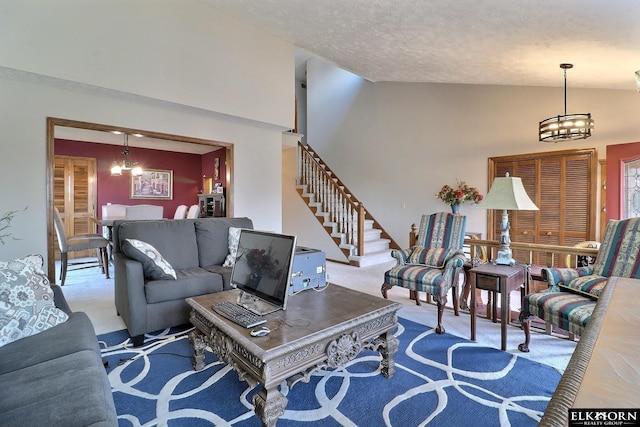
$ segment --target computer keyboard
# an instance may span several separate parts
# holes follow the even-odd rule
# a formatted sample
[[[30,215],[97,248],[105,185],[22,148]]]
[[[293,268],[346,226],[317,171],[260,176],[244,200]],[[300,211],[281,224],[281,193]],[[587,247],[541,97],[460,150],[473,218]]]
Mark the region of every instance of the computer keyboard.
[[[247,309],[237,304],[230,301],[227,301],[215,304],[211,307],[215,312],[239,325],[240,325],[246,328],[250,328],[267,322],[264,317],[254,313]]]

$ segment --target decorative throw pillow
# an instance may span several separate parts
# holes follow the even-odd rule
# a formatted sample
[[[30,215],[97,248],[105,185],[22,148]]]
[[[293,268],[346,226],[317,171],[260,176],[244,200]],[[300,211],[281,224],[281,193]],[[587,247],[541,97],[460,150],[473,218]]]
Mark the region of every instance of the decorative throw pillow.
[[[54,296],[47,277],[42,270],[43,258],[37,254],[7,262],[0,262],[0,347],[24,337],[34,335],[66,321],[68,317],[65,312],[55,307]]]
[[[45,272],[43,270],[44,263],[44,259],[41,255],[37,254],[32,254],[19,258],[9,261],[0,261],[0,268],[5,268],[9,267],[18,273],[23,274],[31,270],[32,270],[39,274],[45,275]]]
[[[177,276],[173,268],[151,244],[135,239],[125,239],[122,246],[122,251],[128,256],[142,263],[143,267],[144,276],[153,280],[176,280]]]
[[[240,236],[241,228],[234,227],[230,227],[228,231],[228,247],[229,253],[226,258],[223,264],[224,267],[233,267],[237,256],[238,245]]]
[[[413,264],[425,265],[429,267],[440,268],[444,267],[446,262],[455,251],[451,248],[425,248],[424,246],[418,245],[414,249],[408,259],[408,263]]]
[[[589,275],[571,279],[568,283],[564,282],[558,283],[558,285],[561,289],[581,295],[582,295],[594,300],[598,299],[600,294],[606,285],[609,278],[597,275]]]

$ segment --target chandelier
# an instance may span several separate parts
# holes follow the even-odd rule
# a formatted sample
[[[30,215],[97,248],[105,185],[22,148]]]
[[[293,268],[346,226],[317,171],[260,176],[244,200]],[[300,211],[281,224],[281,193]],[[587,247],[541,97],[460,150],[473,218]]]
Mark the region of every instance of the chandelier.
[[[591,118],[591,113],[567,114],[567,100],[566,92],[567,86],[566,82],[567,78],[567,69],[573,68],[573,64],[564,63],[559,65],[564,71],[564,115],[560,115],[551,117],[539,122],[539,141],[548,142],[556,142],[559,140],[568,140],[585,139],[591,136],[591,131],[594,126],[594,122]]]
[[[124,148],[122,152],[124,159],[119,162],[114,160],[111,170],[111,176],[121,176],[123,171],[131,171],[131,176],[137,176],[142,175],[143,171],[142,167],[132,160],[128,142],[128,135],[124,132]],[[113,132],[117,134],[121,132],[119,132]]]

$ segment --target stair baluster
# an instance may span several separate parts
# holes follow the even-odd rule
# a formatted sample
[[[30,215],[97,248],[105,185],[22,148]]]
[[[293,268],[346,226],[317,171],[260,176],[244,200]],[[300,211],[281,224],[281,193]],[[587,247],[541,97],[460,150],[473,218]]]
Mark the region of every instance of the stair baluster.
[[[316,217],[353,265],[368,265],[364,258],[367,243],[376,247],[366,253],[379,253],[378,257],[386,261],[391,259],[389,255],[389,248],[402,249],[380,225],[323,161],[312,148],[299,142],[297,149],[297,176],[298,192],[314,212]],[[365,239],[365,230],[367,230],[369,239]]]

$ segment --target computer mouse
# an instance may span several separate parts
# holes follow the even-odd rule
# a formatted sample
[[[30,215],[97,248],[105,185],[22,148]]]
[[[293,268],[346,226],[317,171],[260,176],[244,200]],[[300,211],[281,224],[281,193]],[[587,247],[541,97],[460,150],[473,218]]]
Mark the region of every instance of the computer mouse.
[[[265,326],[261,326],[254,329],[250,332],[251,336],[256,337],[260,337],[268,335],[270,333],[270,329]]]

